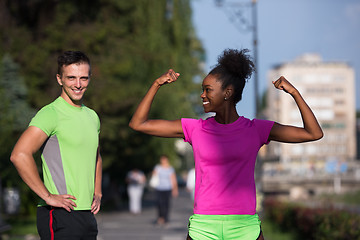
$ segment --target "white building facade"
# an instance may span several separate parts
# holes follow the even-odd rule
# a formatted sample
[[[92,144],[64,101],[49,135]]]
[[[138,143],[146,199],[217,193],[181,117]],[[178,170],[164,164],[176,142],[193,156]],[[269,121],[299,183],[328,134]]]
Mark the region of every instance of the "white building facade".
[[[269,82],[283,76],[291,82],[300,92],[305,100],[311,108],[316,116],[324,132],[324,136],[321,140],[314,142],[298,144],[288,144],[271,142],[267,149],[267,156],[271,159],[278,159],[280,164],[278,167],[287,169],[294,172],[298,171],[300,175],[302,170],[308,172],[309,168],[327,171],[337,171],[341,164],[346,162],[345,167],[356,158],[356,138],[355,75],[353,68],[346,63],[342,62],[323,62],[320,56],[316,54],[306,54],[290,62],[282,64],[270,70],[268,74]],[[269,120],[273,120],[282,124],[288,124],[302,127],[302,121],[300,113],[293,98],[289,94],[269,88],[267,99],[267,105],[266,114]]]

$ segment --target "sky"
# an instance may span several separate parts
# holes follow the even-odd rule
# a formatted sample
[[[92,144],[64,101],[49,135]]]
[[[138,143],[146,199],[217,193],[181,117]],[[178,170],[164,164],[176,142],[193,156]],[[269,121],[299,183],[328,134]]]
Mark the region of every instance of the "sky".
[[[258,64],[259,94],[263,93],[272,84],[267,78],[267,73],[273,66],[290,61],[306,53],[315,53],[320,55],[324,61],[339,61],[348,63],[355,71],[356,108],[360,111],[360,0],[257,0],[257,6]],[[197,36],[201,41],[206,52],[206,64],[205,71],[208,72],[217,62],[217,58],[225,48],[248,48],[253,54],[253,31],[244,28],[245,25],[238,20],[243,20],[251,26],[251,10],[250,6],[251,0],[223,0],[222,8],[216,5],[216,0],[191,0],[193,15],[193,22]],[[250,79],[244,90],[243,98],[237,106],[239,114],[251,118],[255,117],[254,79]],[[244,18],[231,16],[242,9]]]

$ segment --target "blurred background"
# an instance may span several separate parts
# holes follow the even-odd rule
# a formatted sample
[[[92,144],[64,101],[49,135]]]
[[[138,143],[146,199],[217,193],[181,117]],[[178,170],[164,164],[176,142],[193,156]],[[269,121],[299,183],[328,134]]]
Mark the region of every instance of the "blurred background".
[[[249,118],[263,118],[286,124],[301,124],[301,118],[290,96],[275,90],[270,84],[282,74],[298,88],[314,111],[325,133],[324,138],[318,142],[296,145],[271,143],[260,150],[256,172],[259,210],[272,225],[263,231],[271,238],[271,229],[279,229],[280,236],[274,235],[273,239],[346,239],[342,233],[352,232],[352,240],[360,236],[360,149],[359,145],[360,127],[360,58],[360,2],[356,0],[291,0],[156,0],[92,0],[0,0],[0,231],[4,238],[36,233],[34,218],[38,199],[22,181],[9,159],[13,146],[36,112],[43,106],[54,100],[61,92],[55,78],[57,67],[57,55],[66,50],[82,50],[90,57],[92,68],[91,86],[85,96],[85,104],[97,112],[101,121],[101,149],[103,160],[103,193],[102,212],[127,212],[126,174],[130,169],[139,168],[148,176],[162,154],[167,154],[176,170],[180,186],[185,188],[186,174],[193,166],[192,149],[181,140],[150,137],[131,130],[128,123],[138,103],[152,82],[167,69],[172,68],[181,73],[180,80],[159,92],[150,115],[155,118],[177,119],[183,117],[204,118],[200,96],[202,79],[217,62],[217,56],[226,48],[248,48],[258,69],[245,87],[243,99],[237,106],[239,114]],[[39,154],[36,161],[41,172],[41,164]]]

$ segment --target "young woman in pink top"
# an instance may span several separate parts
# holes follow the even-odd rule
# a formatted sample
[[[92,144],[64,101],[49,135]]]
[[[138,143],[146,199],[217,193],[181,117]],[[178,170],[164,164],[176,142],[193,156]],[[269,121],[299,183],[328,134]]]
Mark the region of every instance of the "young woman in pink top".
[[[194,204],[194,213],[189,220],[189,233],[187,239],[241,239],[248,240],[263,239],[259,218],[256,212],[256,191],[254,179],[254,170],[257,153],[261,146],[271,141],[276,141],[290,143],[298,143],[318,140],[323,137],[323,133],[314,115],[302,97],[298,90],[283,77],[273,81],[274,87],[287,93],[292,96],[300,111],[303,123],[303,127],[290,126],[266,120],[255,119],[251,120],[239,115],[236,109],[236,105],[241,99],[246,80],[250,77],[254,69],[254,65],[247,53],[246,49],[242,50],[226,49],[218,59],[218,63],[204,79],[202,85],[203,91],[201,96],[205,113],[214,112],[215,116],[205,120],[199,119],[159,120],[147,119],[155,95],[161,86],[176,81],[180,75],[171,69],[156,79],[139,105],[129,124],[134,130],[160,137],[167,137],[182,138],[192,146],[194,154],[196,178]]]

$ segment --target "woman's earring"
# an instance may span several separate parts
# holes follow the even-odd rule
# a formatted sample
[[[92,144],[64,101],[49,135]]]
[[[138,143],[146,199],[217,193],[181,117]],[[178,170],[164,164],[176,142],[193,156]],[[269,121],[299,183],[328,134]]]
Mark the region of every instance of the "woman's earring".
[[[227,99],[225,96],[224,100],[226,101]]]

